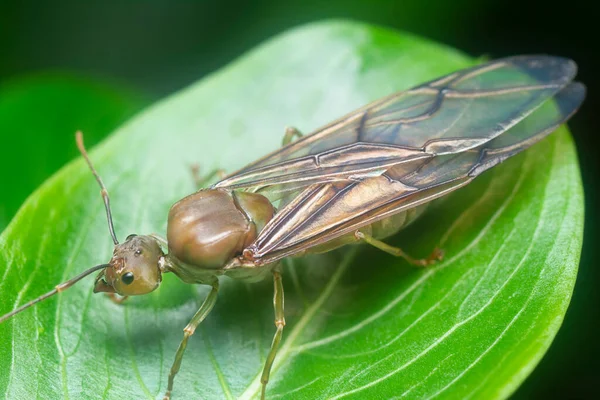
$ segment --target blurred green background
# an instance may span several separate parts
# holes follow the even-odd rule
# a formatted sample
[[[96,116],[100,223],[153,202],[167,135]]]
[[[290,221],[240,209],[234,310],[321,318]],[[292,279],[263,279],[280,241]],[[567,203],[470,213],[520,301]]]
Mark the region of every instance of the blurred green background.
[[[600,278],[592,247],[598,240],[598,213],[599,195],[597,135],[593,118],[599,104],[600,80],[598,76],[597,21],[591,3],[584,1],[571,1],[560,4],[538,1],[506,1],[337,0],[173,1],[33,1],[1,0],[0,5],[0,133],[2,153],[0,160],[1,197],[0,202],[0,229],[4,228],[25,197],[54,171],[76,155],[72,132],[79,128],[86,130],[86,141],[91,146],[146,105],[190,84],[222,66],[273,35],[300,24],[328,18],[350,18],[411,32],[460,49],[474,56],[498,57],[526,53],[549,53],[573,58],[580,66],[579,79],[588,85],[588,99],[570,125],[578,147],[586,197],[586,221],[583,252],[578,280],[571,305],[559,334],[539,366],[515,395],[514,399],[600,399],[600,296],[597,288]],[[28,168],[33,162],[38,168]]]

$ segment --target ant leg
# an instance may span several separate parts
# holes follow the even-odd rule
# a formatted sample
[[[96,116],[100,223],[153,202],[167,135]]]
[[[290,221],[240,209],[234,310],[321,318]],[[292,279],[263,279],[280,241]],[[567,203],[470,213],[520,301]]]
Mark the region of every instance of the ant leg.
[[[387,244],[359,231],[355,231],[355,237],[359,240],[397,257],[402,257],[412,265],[420,267],[427,267],[443,259],[443,251],[436,247],[431,254],[426,259],[416,259],[412,257],[399,248]]]
[[[261,400],[265,399],[266,388],[267,382],[268,384],[271,368],[273,363],[282,337],[283,329],[285,325],[284,308],[284,294],[281,273],[278,266],[273,270],[274,286],[274,301],[275,320],[276,332],[273,338],[272,344],[264,366],[261,378],[262,389],[261,392]]]
[[[113,302],[118,305],[122,304],[127,300],[129,296],[118,296],[117,294],[113,293],[105,293],[106,296]]]
[[[291,143],[294,138],[301,138],[303,135],[299,130],[293,127],[286,127],[285,129],[285,133],[282,142],[282,147],[287,145]]]
[[[203,176],[200,173],[200,167],[197,163],[190,166],[192,177],[197,188],[199,190],[207,186],[210,182],[214,180],[214,178],[222,179],[226,176],[226,172],[222,169],[216,169],[212,171],[208,174]]]
[[[197,327],[205,318],[209,314],[216,302],[219,285],[217,279],[212,285],[212,289],[196,313],[188,324],[184,329],[184,336],[177,350],[174,362],[171,368],[168,380],[168,385],[167,390],[164,396],[164,400],[169,400],[173,389],[174,377],[178,373],[187,344],[189,337],[192,336]]]

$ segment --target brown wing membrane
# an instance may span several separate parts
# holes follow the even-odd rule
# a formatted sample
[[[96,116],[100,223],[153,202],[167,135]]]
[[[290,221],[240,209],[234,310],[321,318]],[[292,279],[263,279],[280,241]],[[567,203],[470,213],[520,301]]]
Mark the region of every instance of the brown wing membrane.
[[[457,153],[478,147],[502,134],[528,116],[570,82],[576,73],[576,65],[569,59],[546,56],[520,56],[497,60],[455,73],[379,100],[345,116],[248,166],[215,185],[232,189],[251,188],[272,193],[293,190],[317,183],[341,181],[346,182],[359,177],[376,176],[397,165],[440,155]]]
[[[547,102],[528,117],[499,137],[480,146],[460,153],[440,155],[426,159],[414,160],[394,166],[380,176],[360,178],[353,181],[314,184],[306,188],[278,213],[275,217],[262,231],[254,244],[248,248],[247,256],[254,259],[257,264],[266,264],[336,238],[391,215],[430,201],[465,185],[482,172],[539,141],[553,131],[573,114],[585,97],[585,87],[579,83],[572,83],[559,92],[551,102]]]

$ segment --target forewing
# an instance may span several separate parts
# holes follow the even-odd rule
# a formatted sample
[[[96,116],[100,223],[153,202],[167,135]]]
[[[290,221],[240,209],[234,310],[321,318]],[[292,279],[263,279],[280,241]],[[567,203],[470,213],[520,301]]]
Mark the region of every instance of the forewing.
[[[480,146],[500,135],[529,115],[571,81],[576,73],[576,65],[569,59],[546,56],[519,56],[497,60],[452,74],[379,100],[345,116],[250,165],[218,183],[214,187],[239,188],[251,188],[271,193],[293,190],[317,183],[354,180],[359,177],[376,176],[399,164],[428,159],[434,156],[457,153]]]
[[[537,142],[553,131],[573,114],[585,97],[585,87],[579,83],[572,83],[557,94],[554,101],[545,104],[520,123],[513,127],[503,135],[480,146],[460,153],[439,155],[428,159],[415,160],[392,167],[380,176],[362,178],[354,181],[314,184],[306,188],[278,213],[274,218],[261,232],[255,243],[248,248],[246,254],[260,264],[269,263],[339,237],[386,217],[430,201],[465,185],[482,172]]]

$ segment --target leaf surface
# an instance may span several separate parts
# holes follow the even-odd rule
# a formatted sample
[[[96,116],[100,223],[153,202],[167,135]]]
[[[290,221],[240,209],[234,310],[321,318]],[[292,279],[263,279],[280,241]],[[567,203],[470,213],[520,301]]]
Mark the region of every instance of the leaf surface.
[[[107,83],[64,73],[51,72],[17,77],[0,84],[0,135],[2,146],[6,150],[0,158],[0,180],[3,186],[0,208],[0,231],[4,229],[28,195],[46,179],[70,160],[78,155],[77,149],[72,145],[75,130],[84,130],[88,143],[95,144],[128,119],[146,103],[141,96]]]
[[[446,260],[430,269],[418,270],[374,249],[361,247],[288,261],[284,268],[287,325],[267,393],[272,399],[357,398],[506,398],[536,365],[561,325],[573,289],[581,246],[583,217],[582,189],[574,146],[568,132],[563,128],[535,147],[482,175],[472,184],[450,196],[390,242],[419,257],[439,245],[446,251]],[[118,237],[133,233],[165,232],[169,205],[195,189],[187,166],[197,161],[206,172],[217,167],[232,171],[278,147],[286,124],[308,132],[349,111],[379,97],[472,64],[472,60],[454,50],[409,35],[355,23],[329,22],[306,26],[271,40],[221,71],[150,108],[121,128],[91,154],[110,192]],[[0,326],[0,393],[9,398],[162,398],[169,369],[184,328],[208,290],[184,284],[167,275],[159,291],[117,306],[101,296],[92,296],[91,282],[83,283]],[[0,239],[0,315],[88,267],[109,260],[112,248],[96,183],[80,159],[63,169],[32,195]],[[273,335],[272,282],[252,284],[224,279],[216,307],[191,340],[175,384],[174,398],[256,398],[260,392],[260,372]]]

